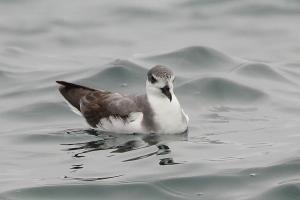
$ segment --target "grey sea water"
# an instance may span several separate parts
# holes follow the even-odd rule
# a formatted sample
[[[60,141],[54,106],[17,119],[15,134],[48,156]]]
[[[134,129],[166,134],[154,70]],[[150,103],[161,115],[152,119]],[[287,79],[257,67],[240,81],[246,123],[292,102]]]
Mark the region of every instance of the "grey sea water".
[[[5,200],[130,199],[279,200],[300,200],[300,194],[300,36],[300,3],[295,0],[281,0],[247,1],[225,0],[221,1],[209,0],[125,1],[97,0],[0,0],[0,198]],[[175,91],[190,120],[189,133],[176,135],[122,135],[99,132],[89,129],[83,119],[71,112],[57,91],[56,80],[64,80],[99,88],[126,93],[143,94],[145,85],[145,74],[150,67],[157,64],[171,66],[177,75]]]

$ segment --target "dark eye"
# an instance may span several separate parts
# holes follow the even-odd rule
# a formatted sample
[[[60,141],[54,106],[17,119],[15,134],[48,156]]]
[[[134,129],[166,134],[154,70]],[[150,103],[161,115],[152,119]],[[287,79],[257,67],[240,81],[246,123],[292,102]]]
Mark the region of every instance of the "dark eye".
[[[153,83],[157,82],[157,79],[152,76],[150,78],[150,82]]]

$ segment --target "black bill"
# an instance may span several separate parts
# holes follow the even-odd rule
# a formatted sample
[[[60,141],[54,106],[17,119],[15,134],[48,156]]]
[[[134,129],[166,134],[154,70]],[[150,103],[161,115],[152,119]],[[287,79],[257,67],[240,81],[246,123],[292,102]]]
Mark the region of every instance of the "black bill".
[[[161,88],[162,93],[167,96],[167,97],[170,101],[171,103],[172,99],[172,95],[171,95],[169,86],[164,86],[166,87]]]

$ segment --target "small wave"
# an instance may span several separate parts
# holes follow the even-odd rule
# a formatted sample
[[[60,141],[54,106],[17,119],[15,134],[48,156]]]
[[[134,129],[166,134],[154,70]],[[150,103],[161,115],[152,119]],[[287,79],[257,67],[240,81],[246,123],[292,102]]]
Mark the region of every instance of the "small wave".
[[[215,0],[201,0],[203,1],[195,0],[187,0],[189,1],[184,1],[177,5],[181,7],[180,8],[184,7],[191,8],[196,8],[206,6],[215,5],[213,6],[220,4],[222,5],[223,4],[226,2],[226,4],[231,4],[229,3],[237,1],[235,0],[225,0],[221,1]]]
[[[9,73],[3,70],[1,70],[0,73],[0,79],[1,77],[0,81],[1,80],[5,78],[7,78],[7,73]]]
[[[51,120],[55,120],[60,119],[67,116],[68,117],[72,117],[73,115],[69,110],[69,109],[62,101],[60,104],[56,102],[44,102],[40,103],[36,103],[28,105],[24,105],[21,107],[17,107],[7,111],[5,111],[4,115],[13,119],[20,119],[28,121],[44,121],[48,119]]]
[[[260,79],[264,79],[276,81],[292,82],[289,80],[267,64],[259,63],[249,63],[251,64],[246,64],[233,71],[236,73],[250,78]]]
[[[207,47],[197,46],[189,47],[168,53],[156,55],[142,58],[142,60],[157,64],[162,64],[177,68],[177,69],[181,69],[185,71],[191,70],[194,72],[200,70],[205,70],[214,71],[217,69],[231,69],[239,63],[235,59],[229,56],[214,49]]]
[[[113,199],[146,199],[144,200],[153,199],[175,199],[182,200],[187,198],[177,196],[177,195],[166,192],[160,188],[155,186],[151,184],[143,183],[129,183],[127,184],[121,184],[117,185],[111,184],[105,184],[97,185],[93,184],[75,185],[63,185],[47,186],[27,188],[16,190],[11,191],[0,194],[0,198],[5,199],[16,200],[20,199],[24,200],[28,199],[32,200],[37,199],[54,199],[58,200],[63,199],[106,199],[108,200]]]
[[[0,70],[0,88],[7,88],[7,87],[12,85],[16,83],[14,82],[18,82],[12,77],[14,75],[12,74],[14,73],[3,70]],[[1,93],[3,91],[0,91],[0,95]]]
[[[93,74],[89,75],[89,76],[82,79],[76,80],[81,84],[87,84],[97,88],[119,90],[121,85],[124,88],[128,86],[133,90],[137,87],[141,89],[144,85],[146,73],[146,69],[134,63],[127,60],[119,60],[119,59],[111,63],[110,63],[106,69],[100,71],[96,69]]]
[[[263,100],[267,97],[267,94],[259,90],[224,78],[218,77],[206,77],[198,79],[183,84],[178,87],[177,91],[182,94],[194,96],[197,100],[201,100],[206,102],[223,103],[251,103]]]
[[[300,76],[300,72],[296,70],[283,69],[282,71],[287,75],[285,76],[288,76],[291,80],[292,78],[294,82],[298,82],[299,84]]]
[[[161,11],[157,9],[151,8],[153,9],[134,6],[130,6],[132,7],[125,6],[127,7],[120,7],[113,10],[114,13],[118,13],[115,15],[123,19],[130,19],[130,21],[135,20],[151,20],[155,19],[164,20],[168,17],[168,13],[167,15],[166,11]]]
[[[58,86],[54,81],[52,81],[48,83],[41,84],[37,86],[31,82],[27,83],[23,83],[19,81],[18,84],[13,87],[7,88],[0,93],[0,97],[5,99],[14,98],[18,98],[29,99],[33,100],[32,96],[38,97],[39,99],[43,99],[42,97],[48,96],[48,98],[53,98],[51,97],[57,96]]]
[[[37,35],[44,34],[48,32],[49,32],[49,28],[42,24],[37,24],[31,25],[18,23],[17,26],[7,25],[1,25],[0,27],[0,31],[3,33],[17,35],[23,35],[21,36],[28,35]]]
[[[260,4],[255,3],[253,4],[243,5],[239,6],[235,6],[233,10],[231,12],[239,16],[256,16],[254,17],[263,16],[282,15],[296,15],[300,14],[298,7],[288,7],[285,5],[267,4],[268,3]]]
[[[263,199],[282,200],[295,200],[299,199],[300,195],[300,182],[292,184],[287,184],[276,186],[269,190],[255,197],[250,199],[251,200]]]
[[[130,92],[143,91],[145,83],[146,69],[132,62],[125,60],[115,60],[115,61],[104,66],[106,68],[90,68],[87,70],[79,70],[67,73],[65,72],[46,72],[36,71],[24,73],[11,73],[4,70],[0,71],[0,84],[6,89],[1,91],[0,96],[7,99],[10,98],[23,97],[27,99],[32,97],[32,95],[42,97],[48,96],[51,98],[55,95],[57,95],[57,91],[58,85],[54,82],[57,80],[64,80],[77,83],[91,87],[121,92]],[[14,85],[14,87],[7,87],[11,81]],[[38,84],[35,82],[41,82]]]
[[[278,179],[289,176],[292,177],[297,175],[299,171],[300,165],[300,159],[292,159],[290,160],[286,160],[279,163],[274,164],[269,166],[263,167],[253,168],[245,170],[242,171],[241,174],[245,175],[254,173],[260,176],[262,176],[272,178],[276,177]]]
[[[100,26],[105,26],[105,24],[97,20],[93,21],[92,22],[90,18],[89,20],[83,19],[78,20],[71,18],[73,19],[60,18],[56,18],[58,19],[52,19],[54,20],[50,21],[48,26],[50,27],[55,26],[59,28],[70,29],[78,30],[80,28],[90,29],[91,28],[96,28]]]

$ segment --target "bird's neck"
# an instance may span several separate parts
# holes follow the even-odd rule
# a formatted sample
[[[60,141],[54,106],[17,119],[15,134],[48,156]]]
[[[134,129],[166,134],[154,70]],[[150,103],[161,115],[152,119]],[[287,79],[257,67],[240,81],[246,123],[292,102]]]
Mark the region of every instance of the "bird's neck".
[[[170,112],[181,112],[181,108],[177,98],[172,89],[170,92],[172,96],[172,100],[170,101],[165,95],[160,92],[155,91],[151,91],[151,89],[147,91],[147,98],[150,105],[156,114],[157,113],[162,113],[164,114]]]

